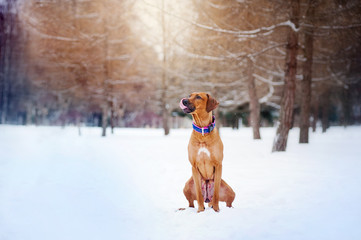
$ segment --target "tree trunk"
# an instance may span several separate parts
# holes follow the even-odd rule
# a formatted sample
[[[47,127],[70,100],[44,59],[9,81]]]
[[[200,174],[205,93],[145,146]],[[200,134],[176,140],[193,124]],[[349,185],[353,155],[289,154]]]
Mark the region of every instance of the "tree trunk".
[[[348,87],[343,89],[342,98],[342,114],[343,116],[342,125],[345,127],[352,124],[351,120],[352,106],[350,90],[350,88],[351,87],[347,86]]]
[[[166,52],[167,54],[166,37],[166,29],[164,15],[164,0],[162,0],[162,15],[161,13],[162,21],[162,39],[163,57],[162,66],[163,64],[162,79],[162,92],[161,96],[162,114],[162,118],[164,133],[165,135],[169,135],[170,130],[169,125],[169,119],[167,95],[168,84],[166,70],[167,72],[167,57]]]
[[[162,107],[162,117],[164,133],[165,135],[169,135],[170,131],[169,124],[169,116],[167,107],[166,103],[163,102]]]
[[[329,127],[329,109],[330,107],[329,100],[330,102],[329,93],[327,90],[327,92],[323,94],[322,99],[322,122],[321,120],[322,126],[322,131],[324,134]]]
[[[301,82],[301,103],[300,124],[300,128],[299,143],[308,143],[309,141],[310,114],[311,94],[312,73],[313,53],[313,27],[311,26],[310,28],[306,28],[305,35],[305,52],[304,54],[306,61],[303,66],[303,79]],[[314,16],[315,8],[315,0],[309,0],[308,10],[306,14],[306,18],[312,25]]]
[[[260,132],[260,105],[257,96],[255,82],[253,75],[253,64],[252,60],[248,58],[248,88],[250,112],[250,125],[252,126],[253,132],[253,139],[261,139]]]
[[[6,46],[6,42],[8,35],[7,37],[5,26],[6,16],[1,10],[0,12],[0,124],[4,124],[5,123],[6,115],[7,95],[7,84],[5,74],[5,61],[6,53],[5,55]]]
[[[110,122],[111,130],[111,134],[114,134],[115,120],[115,111],[116,105],[114,101],[114,99],[111,103]]]
[[[106,130],[108,123],[108,113],[110,105],[108,101],[109,100],[109,96],[110,88],[108,83],[109,77],[109,60],[108,62],[109,51],[108,38],[109,32],[107,18],[105,17],[103,21],[104,25],[104,46],[103,44],[104,50],[103,71],[104,72],[103,87],[104,91],[103,95],[104,103],[102,111],[102,135],[100,136],[105,137],[106,135]]]
[[[108,123],[108,103],[105,103],[102,110],[102,137],[105,137],[106,135],[106,130]]]
[[[0,112],[1,114],[0,123],[5,124],[7,119],[8,105],[9,87],[8,76],[5,76],[2,85],[2,91],[1,95],[2,97],[1,102],[2,102],[1,106],[1,110]],[[2,75],[1,72],[0,75]]]
[[[32,106],[33,107],[31,102],[29,102],[27,103],[26,112],[26,121],[25,125],[29,125],[28,126],[32,124],[32,114],[33,110]]]
[[[39,126],[39,121],[40,123],[39,118],[39,108],[40,107],[36,106],[35,111],[35,125],[38,126]]]
[[[319,114],[319,100],[317,96],[316,99],[314,101],[313,112],[312,127],[312,131],[315,132],[316,132],[316,128]]]
[[[281,103],[280,117],[279,124],[276,135],[273,145],[272,152],[279,151],[285,151],[287,146],[287,142],[289,130],[292,124],[294,102],[295,98],[295,81],[297,69],[297,61],[298,39],[298,33],[290,28],[288,37],[287,52],[286,69],[285,74],[283,95]],[[291,21],[297,29],[299,26],[299,15],[300,7],[299,0],[293,0],[291,4]]]
[[[11,67],[13,51],[14,40],[13,38],[15,29],[15,20],[14,15],[10,12],[13,10],[14,6],[12,1],[8,1],[4,6],[5,10],[3,15],[0,11],[0,73],[0,94],[1,98],[0,101],[1,105],[0,114],[0,123],[4,124],[7,120],[9,108],[9,101],[11,85],[11,78],[14,76],[11,76]]]
[[[76,116],[76,124],[78,128],[78,135],[81,136],[81,116]]]

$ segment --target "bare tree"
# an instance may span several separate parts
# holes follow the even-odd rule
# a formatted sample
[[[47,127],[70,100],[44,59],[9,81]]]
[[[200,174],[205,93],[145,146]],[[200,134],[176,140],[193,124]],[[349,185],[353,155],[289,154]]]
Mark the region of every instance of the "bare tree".
[[[292,27],[290,27],[288,37],[286,66],[284,82],[285,82],[281,105],[280,116],[280,120],[275,139],[274,140],[272,151],[285,151],[287,146],[288,134],[292,124],[295,96],[297,65],[298,38],[298,34],[300,10],[300,5],[299,0],[291,0],[291,7],[290,22]]]
[[[36,119],[37,124],[67,124],[83,120],[89,115],[96,119],[104,134],[109,120],[112,129],[117,126],[150,126],[163,127],[166,135],[172,124],[171,111],[178,111],[178,100],[190,91],[206,91],[217,97],[221,104],[217,112],[217,123],[224,122],[220,119],[227,114],[234,116],[241,111],[243,116],[253,128],[254,138],[260,138],[260,109],[276,112],[281,109],[280,122],[275,149],[286,149],[288,131],[293,120],[294,126],[300,126],[300,142],[307,142],[311,108],[315,123],[320,112],[326,121],[331,113],[341,117],[343,123],[351,122],[359,117],[352,107],[358,106],[360,44],[360,2],[356,0],[345,1],[305,0],[292,2],[293,7],[284,1],[256,0],[252,1],[214,0],[207,1],[191,0],[175,6],[166,1],[124,1],[110,0],[105,2],[100,0],[86,1],[82,0],[18,1],[2,0],[0,24],[1,42],[0,109],[2,122],[27,112],[27,120]],[[14,19],[20,19],[20,28],[13,28],[29,36],[27,41],[14,37],[5,44],[4,18],[9,19],[2,8],[21,1],[20,13]],[[18,51],[14,39],[24,41],[24,51]],[[18,64],[18,52],[23,52],[25,65]],[[329,111],[322,111],[326,98],[329,102]],[[293,110],[300,108],[302,113],[293,118]],[[15,101],[14,93],[25,97]],[[297,56],[298,44],[304,53]],[[286,61],[286,73],[284,67]]]
[[[165,135],[169,135],[170,128],[169,127],[169,107],[167,95],[168,89],[167,63],[167,46],[166,31],[167,33],[165,18],[165,7],[164,0],[162,0],[161,18],[162,30],[162,56],[163,54],[162,63],[162,77],[161,98],[161,106],[163,125],[164,133]]]
[[[256,139],[261,139],[260,132],[260,105],[258,100],[257,95],[254,77],[253,74],[253,64],[252,59],[248,58],[248,90],[250,101],[250,120],[253,131],[253,138]]]
[[[0,98],[1,102],[0,111],[0,123],[6,123],[9,108],[10,94],[11,83],[14,77],[12,70],[12,66],[14,58],[14,50],[15,36],[14,32],[16,31],[16,14],[14,14],[16,2],[11,0],[8,0],[0,3]]]
[[[312,74],[313,52],[313,33],[314,35],[313,27],[304,29],[304,56],[306,60],[303,66],[303,78],[301,82],[301,103],[300,124],[300,128],[299,143],[308,143],[309,141],[310,114],[311,104],[311,92]],[[310,24],[314,24],[314,19],[316,3],[316,0],[309,0],[305,20]]]

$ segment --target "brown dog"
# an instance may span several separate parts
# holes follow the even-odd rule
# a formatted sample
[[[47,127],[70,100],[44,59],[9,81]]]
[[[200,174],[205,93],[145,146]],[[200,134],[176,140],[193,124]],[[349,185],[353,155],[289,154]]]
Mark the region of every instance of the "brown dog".
[[[180,103],[183,112],[191,114],[193,119],[193,130],[188,147],[188,154],[189,160],[192,166],[192,177],[186,183],[183,191],[189,203],[189,207],[194,207],[194,200],[198,201],[198,212],[204,211],[204,202],[208,203],[215,211],[219,211],[219,201],[225,201],[228,207],[232,207],[232,203],[235,197],[235,193],[227,183],[221,179],[222,174],[223,144],[220,138],[218,131],[215,127],[215,120],[211,112],[220,104],[208,94],[201,92],[193,93],[187,98],[183,98]]]

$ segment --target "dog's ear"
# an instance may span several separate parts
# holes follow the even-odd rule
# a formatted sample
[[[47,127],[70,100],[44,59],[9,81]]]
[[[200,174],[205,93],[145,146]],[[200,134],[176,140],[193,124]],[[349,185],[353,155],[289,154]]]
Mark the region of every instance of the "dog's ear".
[[[206,109],[207,112],[210,112],[216,108],[219,104],[217,100],[213,98],[208,94],[207,95],[208,99]]]

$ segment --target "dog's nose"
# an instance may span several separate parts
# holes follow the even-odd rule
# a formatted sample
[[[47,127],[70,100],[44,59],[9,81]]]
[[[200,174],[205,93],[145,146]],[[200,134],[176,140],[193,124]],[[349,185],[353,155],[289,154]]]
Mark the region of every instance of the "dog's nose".
[[[183,105],[188,106],[189,102],[189,100],[187,99],[183,99],[182,101]]]

